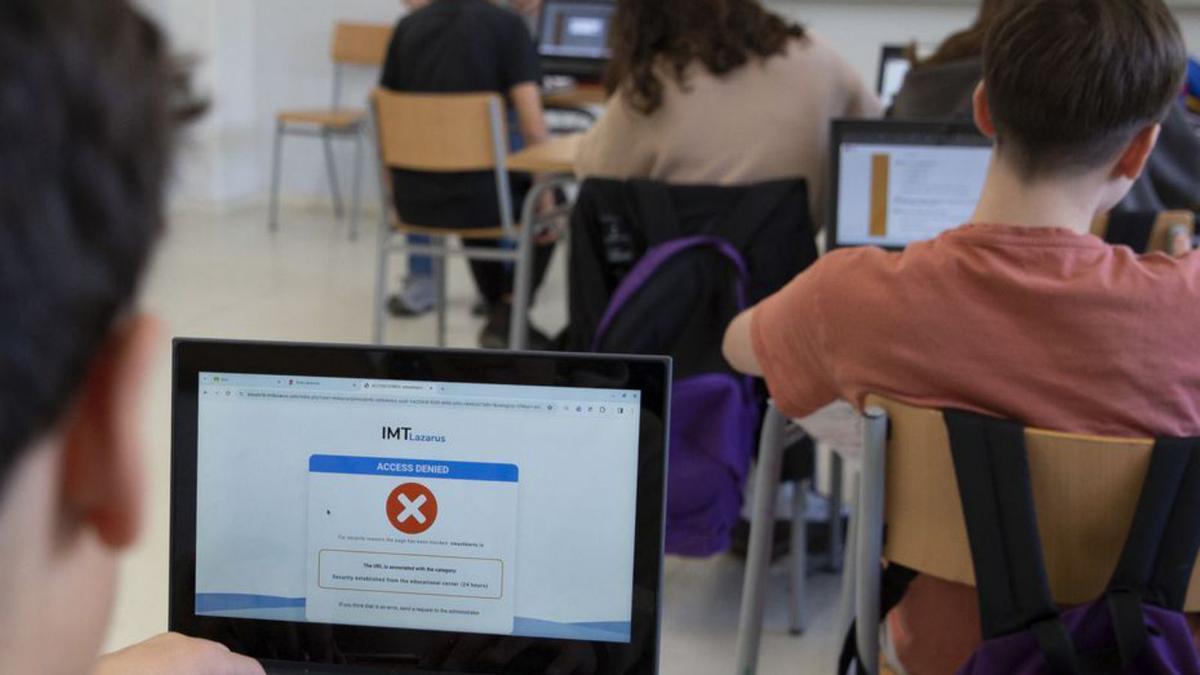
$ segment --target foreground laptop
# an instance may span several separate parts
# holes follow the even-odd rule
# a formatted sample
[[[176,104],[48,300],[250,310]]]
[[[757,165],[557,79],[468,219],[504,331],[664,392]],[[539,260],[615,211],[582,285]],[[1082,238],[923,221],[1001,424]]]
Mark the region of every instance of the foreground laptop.
[[[992,152],[991,142],[968,123],[838,120],[833,125],[827,249],[854,246],[876,246],[899,251],[911,243],[927,240],[966,223],[973,213],[982,191]]]
[[[666,441],[670,362],[654,358],[523,354],[180,340],[174,346],[170,630],[219,642],[263,661],[271,673],[579,673],[648,675],[657,674]]]

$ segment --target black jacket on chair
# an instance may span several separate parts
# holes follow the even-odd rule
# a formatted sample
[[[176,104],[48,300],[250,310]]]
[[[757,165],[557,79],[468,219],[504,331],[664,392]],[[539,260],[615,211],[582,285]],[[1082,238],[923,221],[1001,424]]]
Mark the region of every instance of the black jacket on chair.
[[[777,181],[746,186],[671,186],[647,180],[622,181],[590,179],[583,183],[571,220],[570,322],[560,342],[569,351],[590,351],[599,323],[619,283],[648,249],[677,238],[703,234],[724,238],[740,251],[750,270],[748,300],[752,305],[780,289],[818,258],[804,180]],[[733,299],[725,294],[731,273],[716,254],[700,254],[675,265],[646,299],[661,307],[654,325],[637,326],[624,338],[609,336],[633,352],[669,353],[677,357],[676,376],[685,376],[691,371],[711,371],[718,363],[727,370],[720,356],[720,337]]]

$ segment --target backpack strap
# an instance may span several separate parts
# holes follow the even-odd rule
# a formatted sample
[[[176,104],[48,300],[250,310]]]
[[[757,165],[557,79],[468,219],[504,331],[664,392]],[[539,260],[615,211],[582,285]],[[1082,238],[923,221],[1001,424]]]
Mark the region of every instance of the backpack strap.
[[[1129,666],[1145,648],[1148,638],[1142,608],[1143,602],[1179,613],[1183,610],[1189,583],[1200,547],[1200,439],[1160,439],[1154,447],[1149,468],[1125,545],[1107,592],[1107,599],[1122,665]]]
[[[895,563],[890,563],[881,570],[880,609],[879,615],[881,624],[886,621],[888,615],[902,600],[912,582],[918,575],[916,571]],[[852,665],[862,664],[861,655],[858,650],[857,638],[857,617],[851,621],[844,639],[837,672],[840,675],[850,675]]]
[[[626,276],[613,295],[597,329],[592,345],[592,352],[598,351],[603,339],[622,309],[657,273],[668,262],[684,252],[705,247],[714,249],[732,263],[737,277],[736,294],[738,310],[746,309],[746,288],[749,278],[748,268],[740,252],[731,244],[722,238],[706,235],[699,235],[672,240],[650,249]]]
[[[1036,638],[1049,669],[1056,673],[1073,674],[1081,672],[1073,643],[1062,621],[1049,589],[1035,511],[1023,425],[962,411],[948,410],[944,412],[973,561],[984,640],[988,640],[1028,630]]]

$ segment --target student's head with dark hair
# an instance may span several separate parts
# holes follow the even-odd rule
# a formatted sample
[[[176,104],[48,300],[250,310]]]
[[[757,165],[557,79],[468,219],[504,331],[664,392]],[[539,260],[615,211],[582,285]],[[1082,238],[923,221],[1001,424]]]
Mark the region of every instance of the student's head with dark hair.
[[[1186,66],[1186,50],[1178,25],[1162,0],[1024,0],[1007,8],[995,19],[986,36],[984,51],[984,81],[976,100],[976,118],[982,128],[996,138],[998,156],[1010,164],[1024,180],[1053,176],[1077,176],[1103,170],[1130,183],[1140,174],[1157,139],[1159,126],[1178,94]]]
[[[135,293],[152,249],[163,228],[163,190],[183,97],[184,78],[177,72],[159,30],[124,0],[6,0],[0,4],[0,654],[5,672],[86,673],[103,637],[111,600],[116,554],[136,537],[140,514],[139,396],[154,332],[149,321],[132,312]]]
[[[621,89],[634,109],[646,114],[654,113],[662,104],[664,87],[663,78],[669,77],[686,87],[686,69],[697,63],[715,75],[724,75],[757,60],[762,60],[785,52],[790,42],[805,37],[804,29],[766,10],[758,0],[618,0],[609,41],[613,53],[607,76],[607,83],[610,93]]]

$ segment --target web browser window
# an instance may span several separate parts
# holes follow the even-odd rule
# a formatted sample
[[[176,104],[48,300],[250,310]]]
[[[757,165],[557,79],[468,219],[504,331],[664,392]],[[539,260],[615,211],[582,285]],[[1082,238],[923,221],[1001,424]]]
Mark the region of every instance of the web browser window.
[[[613,642],[630,641],[640,403],[638,391],[213,373],[199,375],[196,610],[199,615]]]

